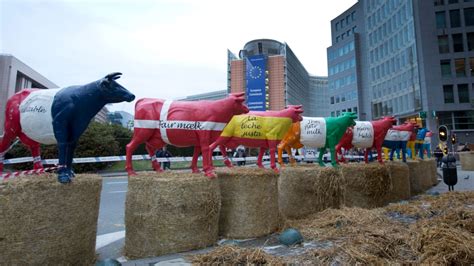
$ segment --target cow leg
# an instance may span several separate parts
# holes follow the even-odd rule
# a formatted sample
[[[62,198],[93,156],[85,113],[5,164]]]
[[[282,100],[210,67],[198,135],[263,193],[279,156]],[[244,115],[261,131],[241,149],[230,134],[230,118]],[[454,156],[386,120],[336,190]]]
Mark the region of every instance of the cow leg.
[[[406,162],[406,150],[407,146],[406,148],[406,142],[404,145],[403,143],[401,147],[402,151],[402,158],[403,162],[407,163]]]
[[[58,180],[59,182],[64,184],[72,182],[71,181],[71,176],[67,166],[68,158],[67,158],[70,153],[70,143],[66,142],[58,142],[58,160],[59,158],[58,167]]]
[[[218,146],[221,153],[223,157],[224,161],[224,163],[227,167],[232,168],[233,166],[233,165],[228,156],[227,157],[227,152],[225,146],[221,145]]]
[[[200,152],[201,154],[201,150],[200,146],[194,146],[194,151],[192,160],[191,165],[192,174],[193,173],[200,173],[200,171],[198,167],[197,168],[197,163]]]
[[[296,165],[296,161],[292,154],[292,149],[288,144],[285,149],[289,157],[289,159],[290,165],[294,166]]]
[[[136,173],[133,169],[133,165],[132,158],[133,153],[140,144],[143,143],[151,138],[154,132],[154,129],[148,129],[136,128],[133,135],[132,140],[126,146],[126,165],[125,169],[130,177],[130,175],[136,175]]]
[[[324,167],[325,165],[323,161],[323,155],[326,148],[324,147],[323,147],[319,149],[319,165]]]
[[[395,147],[394,147],[390,149],[389,160],[392,161],[393,161],[393,156],[396,149]]]
[[[369,150],[371,148],[366,148],[364,154],[364,160],[367,165],[369,162],[368,158]]]
[[[277,150],[277,145],[276,143],[272,143],[271,145],[270,143],[269,153],[270,151],[270,167],[275,171],[273,172],[279,173],[279,170],[276,165],[276,161],[275,154]],[[290,155],[291,153],[291,147],[290,149]]]
[[[13,132],[5,128],[5,134],[1,140],[0,143],[0,176],[3,172],[4,162],[4,155],[6,154],[8,147],[9,149],[10,144],[16,136],[17,135]]]
[[[157,172],[163,172],[163,169],[161,169],[161,163],[157,162],[156,151],[162,148],[163,147],[156,147],[151,144],[148,142],[146,142],[146,149],[151,159],[152,168]]]
[[[338,163],[341,162],[345,162],[345,159],[341,149],[342,149],[342,146],[338,144],[335,149],[336,153],[336,159]],[[340,154],[340,159],[339,157]]]
[[[42,169],[43,167],[41,162],[40,151],[40,144],[37,142],[31,139],[24,134],[20,132],[19,137],[22,143],[26,145],[30,150],[33,158],[33,162],[34,164],[33,169]]]
[[[382,148],[381,146],[376,146],[377,154],[378,154],[378,158],[377,158],[379,163],[382,164],[384,164],[383,158],[381,157],[383,157]]]
[[[264,168],[263,163],[263,156],[265,152],[266,148],[262,148],[262,146],[259,151],[258,159],[257,162],[257,166],[260,168]]]
[[[284,165],[282,157],[283,149],[287,150],[286,149],[286,145],[287,146],[286,142],[283,142],[283,141],[277,146],[278,158],[278,162],[282,168],[283,166],[284,168]]]
[[[335,145],[330,145],[331,159],[331,164],[333,167],[337,167],[339,166],[336,158],[337,157],[335,147]]]
[[[213,170],[212,159],[212,154],[213,149],[210,149],[210,144],[209,142],[210,138],[210,134],[208,133],[200,132],[199,135],[199,140],[202,154],[203,162],[203,169],[205,173],[205,174],[209,179],[213,179],[217,177]]]

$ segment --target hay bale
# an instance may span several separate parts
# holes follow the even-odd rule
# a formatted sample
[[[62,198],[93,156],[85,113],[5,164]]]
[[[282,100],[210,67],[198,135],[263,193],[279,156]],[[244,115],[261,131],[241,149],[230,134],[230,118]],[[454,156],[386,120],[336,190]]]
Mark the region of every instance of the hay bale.
[[[278,200],[280,212],[285,218],[294,219],[302,218],[306,216],[323,210],[329,208],[339,208],[343,202],[343,196],[342,175],[339,171],[331,167],[321,167],[318,165],[303,165],[295,167],[289,167],[282,169],[278,183],[279,196]]]
[[[407,164],[409,168],[410,188],[410,192],[412,196],[422,193],[424,191],[421,184],[421,180],[422,176],[426,174],[426,173],[422,171],[424,170],[420,162],[421,161],[407,160],[406,164]]]
[[[387,193],[386,198],[386,203],[409,199],[411,197],[410,186],[409,170],[408,166],[404,163],[400,162],[390,162],[390,161],[385,163],[388,170],[391,182],[391,190]]]
[[[467,152],[460,152],[458,153],[460,158],[461,168],[462,170],[467,171],[474,171],[474,151],[469,151]]]
[[[143,173],[129,178],[125,215],[126,230],[125,247],[125,255],[131,258],[140,258],[184,251],[206,247],[214,244],[218,239],[218,224],[220,205],[220,192],[217,179],[210,180],[203,175],[187,173],[179,173],[165,172],[160,174],[152,173]]]
[[[56,174],[43,174],[45,175],[21,177],[0,182],[0,264],[5,265],[92,265],[95,260],[95,248],[100,195],[102,182],[100,176],[79,174],[71,184],[64,185],[57,182]]]
[[[222,204],[219,222],[219,235],[230,238],[246,238],[257,237],[269,234],[278,229],[279,225],[278,196],[278,175],[269,169],[249,168],[236,168],[228,169],[227,168],[217,170],[218,179],[221,192]]]
[[[438,184],[437,171],[437,164],[435,159],[434,158],[430,158],[421,161],[419,162],[423,165],[422,167],[426,170],[425,174],[425,178],[422,178],[422,184],[426,183],[427,190],[433,186]]]
[[[354,164],[346,164],[341,166],[342,173],[344,180],[345,189],[344,198],[344,205],[350,207],[373,208],[383,206],[386,202],[386,195],[391,189],[391,185],[390,176],[387,167],[378,163],[366,164],[352,163]]]

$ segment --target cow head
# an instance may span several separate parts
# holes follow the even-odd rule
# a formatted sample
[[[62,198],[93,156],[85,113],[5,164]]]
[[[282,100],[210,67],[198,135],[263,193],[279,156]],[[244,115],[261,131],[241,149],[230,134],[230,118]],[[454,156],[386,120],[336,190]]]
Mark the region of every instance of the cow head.
[[[356,124],[355,120],[358,118],[357,114],[354,112],[343,112],[342,115],[342,117],[345,117],[349,119],[349,125],[347,126],[355,126]]]
[[[389,123],[392,127],[392,125],[396,125],[397,121],[394,116],[386,116],[382,118],[383,121],[387,121],[387,123]]]
[[[130,92],[122,86],[115,81],[123,74],[121,73],[115,72],[110,74],[109,74],[103,78],[99,81],[99,88],[101,91],[103,96],[107,103],[118,103],[124,101],[130,102],[134,100],[135,96]]]
[[[293,123],[302,121],[303,119],[304,118],[300,115],[303,113],[302,105],[289,105],[288,104],[287,109],[291,110],[290,118],[291,118]]]
[[[233,107],[232,105],[233,115],[235,115],[244,114],[249,112],[249,108],[244,104],[245,100],[245,93],[243,92],[239,92],[241,93],[232,93],[229,98],[233,101]]]

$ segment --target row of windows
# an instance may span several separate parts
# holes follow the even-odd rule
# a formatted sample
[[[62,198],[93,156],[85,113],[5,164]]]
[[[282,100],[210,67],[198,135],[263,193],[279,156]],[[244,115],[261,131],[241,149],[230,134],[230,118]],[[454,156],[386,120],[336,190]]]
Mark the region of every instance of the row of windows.
[[[464,33],[460,33],[454,34],[451,35],[451,38],[447,35],[442,35],[438,36],[438,43],[439,53],[443,54],[444,53],[450,53],[451,51],[455,52],[474,51],[474,32],[469,32],[465,34],[466,38],[464,38]],[[450,47],[450,40],[451,40],[452,46],[452,50]]]
[[[389,56],[391,56],[396,52],[403,48],[411,42],[411,40],[414,40],[413,30],[408,30],[413,28],[407,25],[404,30],[395,35],[391,38],[387,40],[382,44],[369,52],[370,62],[372,64],[380,60],[382,60]]]
[[[402,0],[389,0],[384,4],[382,5],[381,10],[387,14],[388,14],[389,10],[392,10],[401,5]],[[367,11],[369,12],[374,9],[380,4],[384,2],[377,0],[368,0],[367,3]]]
[[[474,0],[434,0],[434,5],[437,6],[444,5],[445,3],[452,4],[456,4],[460,2],[474,2]]]
[[[463,26],[461,22],[462,22],[461,17],[462,17],[460,9],[456,9],[452,10],[449,10],[449,24],[451,28],[456,28],[461,27]],[[464,8],[466,9],[462,9],[464,20],[463,19],[464,25],[465,26],[474,26],[474,8]],[[446,12],[444,11],[438,11],[440,12],[436,12],[436,26],[438,29],[442,29],[447,28]]]
[[[328,56],[328,60],[330,61],[335,59],[341,56],[345,55],[354,50],[354,42],[352,41],[334,51],[329,51]]]
[[[413,63],[413,54],[412,49],[408,48],[407,50],[403,51],[382,63],[374,67],[371,67],[370,72],[370,77],[372,82],[376,81],[392,74],[401,72],[405,69],[410,68]]]
[[[471,58],[460,58],[454,59],[454,67],[455,77],[466,77],[469,72],[471,77],[474,77],[474,57],[469,57]],[[441,60],[440,62],[442,77],[446,78],[450,78],[454,76],[452,74],[453,72],[451,68],[451,59],[447,59],[445,60]]]
[[[373,99],[376,99],[388,96],[394,93],[399,93],[405,91],[409,89],[413,89],[413,85],[414,81],[418,79],[418,72],[413,72],[410,69],[392,78],[375,85],[371,86],[372,87]]]
[[[415,34],[412,25],[407,26],[403,27],[403,24],[407,24],[405,20],[399,20],[394,17],[388,21],[369,34],[369,47],[378,46],[381,42],[386,41],[388,36],[392,35],[396,38],[398,35],[398,39],[404,38],[405,39],[411,38],[412,39]]]
[[[355,57],[353,57],[349,59],[337,64],[333,66],[329,67],[329,75],[333,75],[338,73],[349,69],[355,67]]]
[[[334,96],[331,96],[330,99],[330,105],[340,103],[347,101],[357,100],[358,98],[356,89],[351,91],[347,92]]]
[[[328,83],[329,90],[335,90],[343,87],[348,85],[355,84],[356,82],[356,75],[354,72],[353,74],[334,80],[330,80]]]
[[[341,113],[348,112],[355,112],[357,115],[358,111],[358,108],[356,107],[352,107],[354,108],[350,108],[334,111],[331,112],[331,117],[336,117],[341,115]]]
[[[341,41],[345,39],[344,38],[348,37],[354,34],[356,31],[357,26],[353,26],[355,27],[352,27],[352,29],[350,29],[345,32],[344,32],[339,36],[337,36],[335,42],[338,43],[341,39]]]
[[[355,21],[355,12],[357,11],[353,11],[350,15],[349,13],[345,18],[343,18],[335,24],[336,31],[338,31],[348,25],[352,22]]]
[[[377,118],[378,117],[396,114],[406,113],[407,111],[413,109],[413,105],[412,92],[389,100],[372,104],[373,117]]]
[[[468,84],[457,84],[458,99],[458,103],[469,103],[470,101],[470,95],[469,91]],[[454,90],[454,85],[443,85],[444,103],[455,103]],[[474,88],[474,83],[473,86]]]
[[[376,11],[371,15],[368,16],[367,21],[367,25],[369,30],[376,28],[385,21],[387,27],[391,27],[394,29],[398,28],[402,24],[408,19],[412,16],[412,11],[410,3],[407,5],[403,4],[402,6],[401,1],[397,6],[390,7],[390,4],[394,2],[389,0],[388,4],[383,4],[380,9]],[[397,12],[396,10],[399,6],[400,8]],[[392,13],[396,12],[396,14]]]

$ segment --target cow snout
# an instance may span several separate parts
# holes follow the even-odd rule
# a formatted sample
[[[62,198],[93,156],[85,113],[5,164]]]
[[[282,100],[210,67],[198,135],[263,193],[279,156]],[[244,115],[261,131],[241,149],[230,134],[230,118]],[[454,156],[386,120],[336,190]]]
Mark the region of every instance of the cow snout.
[[[126,99],[127,102],[131,102],[135,99],[135,95],[131,94],[127,96]]]

